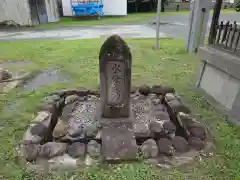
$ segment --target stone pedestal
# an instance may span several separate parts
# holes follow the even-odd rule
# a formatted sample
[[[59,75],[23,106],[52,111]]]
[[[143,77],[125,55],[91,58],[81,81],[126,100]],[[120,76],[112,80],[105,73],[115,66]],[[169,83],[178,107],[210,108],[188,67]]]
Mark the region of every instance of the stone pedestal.
[[[235,124],[240,124],[240,116],[239,112],[240,108],[240,71],[239,73],[240,65],[240,57],[230,53],[231,52],[226,52],[221,49],[217,49],[213,47],[209,46],[200,48],[198,53],[200,58],[200,65],[197,80],[197,85],[196,83],[197,88],[201,91],[210,104],[211,104],[219,110],[224,114],[226,114],[229,118],[229,120]]]

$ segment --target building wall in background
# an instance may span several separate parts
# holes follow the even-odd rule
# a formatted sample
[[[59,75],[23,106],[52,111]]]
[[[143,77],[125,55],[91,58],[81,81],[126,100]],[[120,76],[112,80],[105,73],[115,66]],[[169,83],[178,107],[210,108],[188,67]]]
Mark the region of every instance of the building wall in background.
[[[30,25],[31,23],[30,11],[28,1],[26,0],[0,0],[0,22],[9,21],[13,21],[18,24],[21,25]]]
[[[110,16],[123,16],[127,15],[127,0],[102,0],[103,6],[104,4],[103,11],[103,15]],[[65,16],[74,16],[73,12],[72,11],[71,5],[71,0],[62,0],[63,14]],[[74,0],[72,1],[73,3],[74,1]]]
[[[58,7],[57,0],[45,0],[46,7],[48,19],[48,22],[56,22],[60,20]]]

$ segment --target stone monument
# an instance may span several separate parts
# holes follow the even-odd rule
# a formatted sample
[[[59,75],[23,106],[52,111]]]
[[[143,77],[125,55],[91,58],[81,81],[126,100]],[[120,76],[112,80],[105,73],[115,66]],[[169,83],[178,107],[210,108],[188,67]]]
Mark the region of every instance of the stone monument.
[[[100,49],[99,61],[100,69],[100,94],[101,98],[100,101],[100,111],[102,126],[102,149],[104,159],[109,160],[131,159],[135,159],[137,155],[137,148],[136,141],[133,135],[133,128],[131,115],[130,110],[131,77],[132,59],[131,53],[129,48],[125,42],[117,35],[113,35],[107,39]]]
[[[117,35],[113,35],[108,38],[102,46],[99,55],[100,83],[100,89],[88,89],[84,88],[68,89],[64,89],[50,94],[46,97],[46,103],[40,109],[38,113],[25,133],[22,140],[17,148],[18,162],[38,171],[42,168],[47,172],[51,172],[53,169],[62,171],[63,168],[74,168],[79,167],[84,164],[88,166],[101,163],[103,159],[109,163],[118,163],[124,161],[135,160],[139,156],[143,157],[147,162],[161,167],[178,166],[186,163],[192,160],[201,153],[207,151],[211,145],[208,133],[205,128],[194,117],[189,108],[184,105],[180,98],[175,92],[174,88],[161,84],[151,86],[145,85],[138,87],[131,87],[131,79],[132,57],[130,50],[126,43]]]

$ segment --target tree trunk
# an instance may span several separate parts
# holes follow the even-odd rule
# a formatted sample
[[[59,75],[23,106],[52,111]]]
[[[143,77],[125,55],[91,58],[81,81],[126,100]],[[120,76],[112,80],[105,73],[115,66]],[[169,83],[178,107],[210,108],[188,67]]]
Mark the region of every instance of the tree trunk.
[[[161,12],[165,12],[165,9],[164,4],[165,6],[164,0],[162,0],[161,3]]]

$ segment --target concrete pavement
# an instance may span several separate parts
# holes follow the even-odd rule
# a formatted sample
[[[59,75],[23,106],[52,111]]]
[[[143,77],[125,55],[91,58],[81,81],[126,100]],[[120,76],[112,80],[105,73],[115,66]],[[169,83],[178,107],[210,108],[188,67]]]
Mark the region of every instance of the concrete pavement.
[[[50,30],[40,30],[18,31],[0,31],[0,41],[5,41],[20,40],[27,39],[25,40],[52,39],[60,39],[64,40],[81,39],[89,39],[105,37],[109,36],[113,34],[117,34],[124,38],[155,38],[156,34],[156,25],[148,23],[150,24],[114,25],[110,25],[87,27],[74,27],[62,28]],[[160,37],[163,38],[167,37],[180,38],[186,39],[187,38],[189,22],[189,15],[185,14],[177,14],[175,15],[165,16],[161,17],[161,21],[163,22],[160,27]],[[224,21],[236,21],[240,24],[240,13],[222,13],[220,19]],[[208,28],[206,35],[208,35],[211,23],[212,15],[209,17]]]

